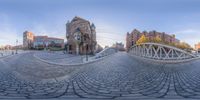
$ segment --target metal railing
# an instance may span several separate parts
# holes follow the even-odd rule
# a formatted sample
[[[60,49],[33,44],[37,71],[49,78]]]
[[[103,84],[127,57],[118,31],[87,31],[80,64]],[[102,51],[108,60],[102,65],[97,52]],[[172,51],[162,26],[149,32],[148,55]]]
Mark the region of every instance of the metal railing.
[[[116,53],[118,51],[114,48],[105,48],[105,49],[95,55],[97,58],[101,57],[99,58],[106,56]]]
[[[109,48],[111,47],[107,48],[106,48],[100,52],[96,54],[95,55],[95,56],[90,57],[89,56],[88,61],[85,60],[85,58],[83,58],[83,62],[87,62],[92,61],[97,60],[102,58],[113,54],[117,52],[118,51],[114,48]]]
[[[9,56],[7,55],[12,55],[16,52],[13,50],[0,50],[0,57]]]
[[[161,60],[183,60],[196,58],[199,57],[195,55],[191,53],[190,53],[178,48],[171,46],[162,44],[154,43],[143,43],[141,44],[132,46],[129,50],[128,53],[132,55],[148,58],[152,59]]]

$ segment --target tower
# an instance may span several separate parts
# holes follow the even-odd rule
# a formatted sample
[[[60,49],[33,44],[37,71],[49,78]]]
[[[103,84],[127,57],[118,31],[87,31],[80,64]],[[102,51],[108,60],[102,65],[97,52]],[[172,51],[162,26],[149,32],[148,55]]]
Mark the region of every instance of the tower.
[[[70,23],[70,21],[68,19],[68,22],[66,24],[66,38],[68,38],[70,33],[69,31],[70,27],[69,29]]]
[[[96,30],[95,32],[96,28],[95,26],[92,22],[91,27],[92,39],[95,40],[96,40]]]
[[[26,31],[24,32],[23,33],[23,47],[27,49],[29,49],[33,46],[34,34],[31,32]]]

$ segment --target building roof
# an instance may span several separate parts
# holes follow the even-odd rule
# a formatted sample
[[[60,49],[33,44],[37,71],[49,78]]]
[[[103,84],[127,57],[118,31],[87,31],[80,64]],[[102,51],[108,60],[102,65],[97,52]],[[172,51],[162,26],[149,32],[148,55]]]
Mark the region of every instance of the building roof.
[[[23,32],[25,33],[33,33],[31,32],[26,30],[26,31]]]
[[[140,33],[140,31],[136,29],[135,29],[130,33]]]
[[[77,16],[75,16],[72,20],[71,22],[79,20],[81,20],[89,22],[89,21]]]
[[[92,22],[91,27],[97,28],[96,27],[94,24],[95,23],[93,23]]]
[[[33,36],[36,38],[41,38],[39,37],[43,38],[47,38],[49,36]]]
[[[60,40],[64,40],[64,39],[52,37],[48,37],[48,39],[55,39]]]

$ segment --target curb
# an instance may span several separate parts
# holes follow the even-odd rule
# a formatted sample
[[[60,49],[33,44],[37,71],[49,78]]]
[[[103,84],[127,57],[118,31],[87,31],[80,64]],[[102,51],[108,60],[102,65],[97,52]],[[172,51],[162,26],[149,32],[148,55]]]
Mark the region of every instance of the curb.
[[[143,59],[156,62],[161,63],[167,63],[171,64],[176,63],[180,63],[185,62],[183,63],[188,62],[189,62],[193,60],[197,60],[200,59],[200,57],[194,58],[183,60],[177,60],[179,61],[173,60],[161,60],[151,59],[147,58],[134,55],[129,55],[137,59]]]
[[[59,65],[59,66],[81,66],[81,65],[90,64],[90,63],[94,63],[94,62],[101,60],[114,54],[111,54],[97,59],[91,60],[92,61],[84,62],[84,63],[77,63],[77,64],[60,64],[60,63],[54,63],[54,62],[51,62],[40,58],[34,54],[33,54],[33,57],[35,57],[37,59],[45,63],[52,64],[52,65]],[[114,53],[115,54],[115,53]]]
[[[1,57],[0,58],[1,59],[13,56],[22,54],[27,53],[29,52],[20,52],[22,53],[12,54]]]
[[[14,54],[15,55],[9,54],[11,55],[8,55],[1,57],[0,58],[1,59],[13,56],[18,55],[20,54]],[[23,53],[19,53],[21,54]]]

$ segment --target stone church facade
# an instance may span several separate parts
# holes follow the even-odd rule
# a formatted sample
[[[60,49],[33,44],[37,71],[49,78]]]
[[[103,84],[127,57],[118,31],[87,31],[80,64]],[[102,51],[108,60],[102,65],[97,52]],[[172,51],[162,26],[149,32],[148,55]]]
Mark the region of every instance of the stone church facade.
[[[95,51],[97,43],[96,40],[96,33],[95,28],[96,28],[94,24],[92,22],[92,25],[89,21],[79,17],[75,16],[72,20],[67,22],[66,27],[66,33],[67,43],[65,47],[68,53],[75,54],[94,54],[96,50]]]

